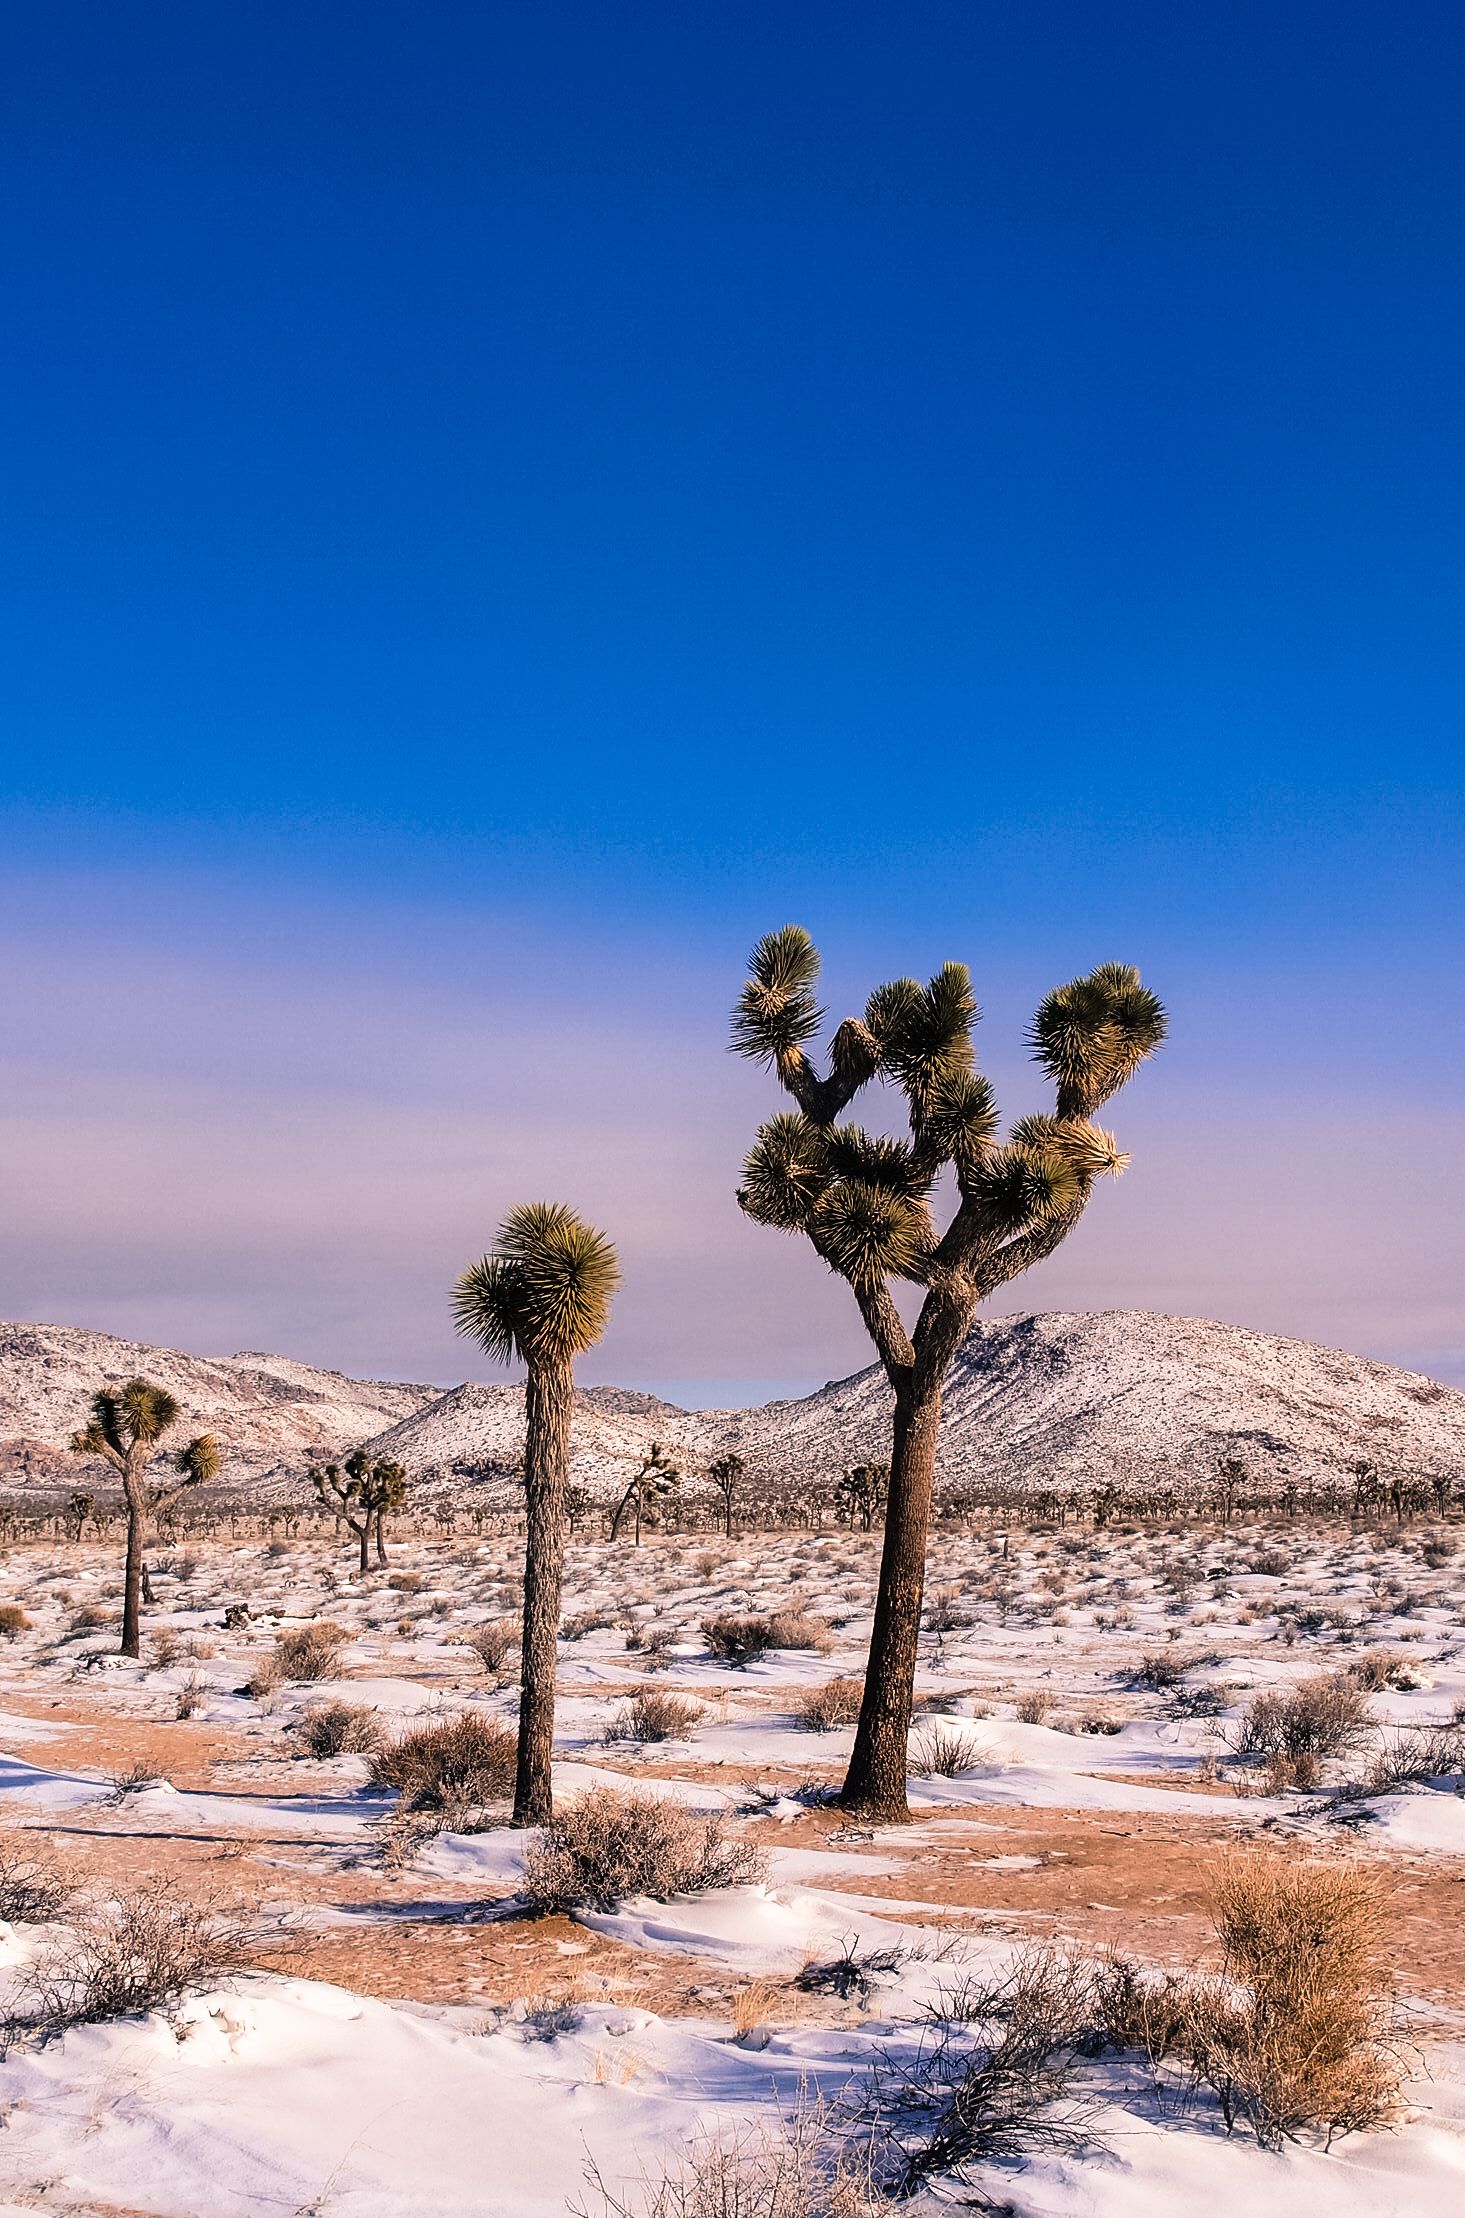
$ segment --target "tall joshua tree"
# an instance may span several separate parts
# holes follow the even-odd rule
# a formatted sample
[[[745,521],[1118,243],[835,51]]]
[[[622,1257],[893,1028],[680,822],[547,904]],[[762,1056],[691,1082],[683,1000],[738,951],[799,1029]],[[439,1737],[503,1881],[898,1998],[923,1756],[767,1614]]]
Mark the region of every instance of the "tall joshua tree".
[[[70,1449],[79,1455],[99,1457],[119,1474],[127,1517],[127,1543],[121,1654],[136,1659],[140,1654],[140,1616],[143,1579],[143,1550],[149,1516],[188,1489],[214,1478],[219,1467],[219,1451],[212,1435],[197,1436],[175,1455],[172,1463],[179,1476],[171,1486],[149,1485],[145,1473],[164,1436],[176,1422],[180,1411],[172,1394],[136,1376],[119,1389],[102,1389],[92,1398],[90,1423],[71,1438]]]
[[[497,1361],[522,1360],[527,1368],[525,1472],[527,1527],[519,1736],[513,1819],[519,1825],[544,1823],[552,1816],[552,1760],[556,1671],[575,1359],[602,1337],[621,1273],[611,1241],[561,1203],[533,1203],[512,1210],[501,1225],[494,1248],[460,1277],[452,1295],[455,1325]]]
[[[805,1235],[826,1264],[849,1284],[894,1395],[892,1453],[881,1571],[862,1708],[842,1799],[845,1807],[889,1822],[906,1818],[906,1758],[922,1601],[925,1557],[944,1380],[981,1301],[1054,1250],[1079,1219],[1098,1175],[1120,1173],[1128,1159],[1091,1119],[1165,1036],[1165,1011],[1131,967],[1112,963],[1047,995],[1036,1014],[1029,1044],[1057,1091],[1052,1113],[1023,1118],[1001,1142],[992,1088],[975,1068],[971,1034],[978,1015],[965,966],[948,962],[925,987],[905,978],[877,988],[861,1018],[849,1018],[833,1033],[825,1076],[805,1052],[824,1022],[816,996],[820,957],[804,929],[790,925],[758,942],[733,1020],[732,1047],[771,1068],[795,1106],[762,1126],[746,1163],[739,1203],[756,1221]],[[877,1075],[904,1094],[909,1137],[888,1139],[839,1120],[856,1093]],[[925,1289],[915,1324],[908,1332],[891,1290],[899,1281]],[[936,1223],[932,1189],[949,1166],[956,1200],[945,1227]]]
[[[369,1567],[369,1549],[374,1532],[378,1562],[384,1565],[388,1561],[383,1536],[383,1519],[386,1511],[399,1508],[406,1495],[407,1481],[404,1467],[392,1460],[373,1460],[362,1446],[353,1451],[342,1466],[333,1461],[312,1467],[310,1477],[321,1502],[344,1521],[359,1543],[358,1576],[365,1577]]]

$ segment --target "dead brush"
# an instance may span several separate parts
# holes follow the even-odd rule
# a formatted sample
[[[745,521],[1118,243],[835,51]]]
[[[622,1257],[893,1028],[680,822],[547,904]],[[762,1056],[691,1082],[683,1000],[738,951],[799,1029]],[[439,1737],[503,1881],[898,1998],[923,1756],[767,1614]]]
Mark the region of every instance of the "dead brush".
[[[572,2218],[873,2218],[883,2204],[873,2181],[868,2147],[831,2127],[822,2106],[815,2104],[771,2126],[730,2129],[696,2138],[689,2149],[651,2172],[643,2167],[637,2178],[610,2184],[593,2160],[585,2168],[585,2198],[570,2205]]]
[[[940,2181],[981,2194],[973,2175],[979,2166],[1077,2146],[1085,2140],[1092,2107],[1080,2096],[1077,2075],[1092,2046],[1094,2006],[1091,1967],[1046,1943],[1020,1950],[1006,1973],[995,1981],[963,1980],[933,2005],[925,2034],[908,2056],[888,2050],[874,2068],[856,2102],[855,2115],[874,2143],[876,2183],[892,2198],[907,2198]]]
[[[911,1738],[911,1769],[919,1776],[955,1778],[976,1764],[981,1754],[981,1745],[975,1735],[943,1722],[934,1722],[920,1728]]]
[[[512,1793],[517,1757],[517,1734],[500,1722],[468,1712],[411,1729],[397,1741],[371,1754],[371,1784],[398,1790],[407,1812],[471,1810],[504,1800]]]
[[[0,1827],[0,1921],[20,1925],[51,1924],[63,1916],[76,1893],[76,1884],[47,1843],[37,1841],[8,1823]]]
[[[375,1755],[384,1745],[385,1731],[378,1713],[369,1706],[338,1700],[309,1706],[289,1728],[300,1744],[298,1754],[327,1761],[342,1754]]]
[[[1263,2146],[1275,2148],[1310,2127],[1326,2137],[1384,2123],[1394,2111],[1402,2075],[1395,2035],[1392,2001],[1381,1952],[1385,1897],[1378,1873],[1364,1865],[1291,1862],[1273,1854],[1232,1854],[1221,1860],[1213,1891],[1213,1916],[1222,1951],[1221,1976],[1193,1990],[1187,2039],[1195,2073],[1217,2095],[1228,2129],[1245,2122]]]
[[[259,1934],[255,1923],[235,1906],[180,1897],[172,1880],[160,1878],[88,1908],[55,1943],[29,1962],[13,2004],[0,2023],[0,2048],[7,2049],[24,2038],[48,2039],[70,2027],[104,2022],[177,2006],[183,1997],[243,1967]]]
[[[660,1689],[640,1689],[607,1724],[604,1734],[606,1743],[628,1742],[655,1743],[693,1738],[703,1713],[699,1704]]]
[[[528,1906],[540,1913],[586,1907],[610,1912],[628,1898],[643,1895],[659,1900],[761,1881],[766,1875],[766,1859],[754,1845],[729,1832],[725,1811],[700,1816],[673,1801],[596,1785],[551,1818],[539,1842],[527,1853],[522,1894]]]
[[[857,1721],[863,1697],[863,1681],[856,1676],[834,1678],[817,1687],[805,1690],[796,1699],[794,1715],[803,1729],[819,1733],[827,1733]]]
[[[504,1676],[511,1666],[520,1644],[522,1631],[518,1622],[510,1618],[504,1618],[471,1628],[462,1635],[460,1644],[474,1654],[487,1677],[497,1680]]]
[[[346,1629],[330,1620],[320,1620],[279,1633],[273,1651],[258,1664],[245,1690],[254,1696],[270,1692],[283,1683],[311,1683],[332,1678],[338,1673],[341,1652],[352,1636]]]
[[[1322,1761],[1347,1754],[1366,1742],[1373,1731],[1364,1688],[1347,1673],[1320,1673],[1285,1691],[1258,1694],[1251,1703],[1230,1744],[1231,1754],[1263,1758],[1276,1785],[1304,1790],[1317,1784]]]

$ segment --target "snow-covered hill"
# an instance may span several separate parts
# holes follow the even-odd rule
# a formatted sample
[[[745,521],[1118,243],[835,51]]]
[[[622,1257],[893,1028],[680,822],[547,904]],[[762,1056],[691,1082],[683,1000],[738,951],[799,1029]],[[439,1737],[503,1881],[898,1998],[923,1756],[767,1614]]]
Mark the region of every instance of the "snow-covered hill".
[[[1368,1359],[1230,1325],[1134,1312],[1001,1317],[974,1328],[948,1384],[941,1462],[942,1485],[1001,1492],[1072,1491],[1109,1479],[1146,1489],[1170,1485],[1183,1495],[1213,1482],[1218,1457],[1236,1455],[1264,1483],[1337,1479],[1364,1458],[1388,1475],[1465,1474],[1465,1392]],[[340,1452],[364,1439],[401,1461],[428,1492],[454,1492],[515,1477],[522,1453],[522,1387],[468,1383],[446,1392],[424,1385],[360,1381],[258,1353],[209,1360],[58,1326],[0,1325],[0,1458],[7,1483],[78,1484],[80,1469],[63,1451],[97,1384],[143,1371],[179,1398],[185,1430],[214,1430],[226,1452],[222,1481],[296,1491],[311,1451]],[[573,1476],[599,1495],[621,1485],[654,1440],[665,1444],[689,1475],[720,1454],[739,1453],[756,1481],[821,1482],[852,1462],[888,1455],[889,1391],[874,1368],[803,1397],[743,1410],[690,1412],[631,1389],[595,1386],[578,1395]]]

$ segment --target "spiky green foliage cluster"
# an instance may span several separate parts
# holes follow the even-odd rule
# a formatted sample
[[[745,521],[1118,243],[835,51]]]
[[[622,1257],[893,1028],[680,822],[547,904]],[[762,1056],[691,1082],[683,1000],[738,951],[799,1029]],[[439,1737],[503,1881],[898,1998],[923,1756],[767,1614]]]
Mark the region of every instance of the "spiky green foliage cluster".
[[[746,1161],[740,1204],[758,1222],[806,1234],[829,1265],[862,1294],[893,1278],[931,1284],[933,1273],[952,1266],[999,1284],[1003,1252],[1019,1240],[1071,1223],[1097,1176],[1121,1171],[1127,1159],[1090,1118],[1164,1037],[1164,1012],[1129,966],[1106,965],[1048,996],[1035,1018],[1032,1044],[1056,1087],[1055,1114],[1025,1119],[999,1144],[997,1108],[988,1081],[976,1070],[971,1035],[979,1014],[965,966],[949,962],[924,986],[907,977],[876,988],[861,1019],[846,1020],[831,1042],[828,1075],[821,1076],[805,1052],[823,1017],[815,995],[820,961],[807,932],[790,925],[758,942],[733,1020],[733,1048],[772,1067],[798,1106],[765,1122]],[[856,1091],[878,1074],[905,1096],[909,1136],[896,1141],[838,1119]],[[943,1235],[934,1224],[930,1199],[937,1177],[950,1164],[961,1196],[956,1221]]]
[[[451,1298],[457,1332],[475,1340],[497,1361],[520,1359],[532,1365],[568,1362],[596,1342],[604,1332],[621,1273],[612,1241],[562,1203],[531,1203],[512,1210],[501,1225],[494,1249],[460,1276]]]
[[[371,1516],[380,1510],[399,1509],[407,1493],[407,1475],[403,1466],[391,1459],[372,1459],[363,1447],[356,1448],[342,1465],[332,1461],[312,1467],[311,1478],[318,1495],[329,1507],[347,1513],[354,1505]]]
[[[136,1376],[119,1388],[104,1388],[92,1397],[90,1423],[71,1437],[70,1448],[74,1454],[99,1457],[123,1473],[126,1487],[134,1482],[125,1474],[139,1472],[163,1437],[177,1421],[180,1406],[170,1392]],[[154,1506],[183,1490],[213,1480],[220,1467],[220,1452],[212,1434],[193,1438],[173,1459],[179,1478],[173,1489],[154,1488],[144,1499]]]

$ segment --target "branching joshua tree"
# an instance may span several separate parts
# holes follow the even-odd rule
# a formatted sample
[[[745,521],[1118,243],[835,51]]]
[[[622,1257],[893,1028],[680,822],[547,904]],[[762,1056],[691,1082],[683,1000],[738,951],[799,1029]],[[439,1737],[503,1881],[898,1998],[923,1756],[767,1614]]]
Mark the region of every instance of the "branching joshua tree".
[[[527,1522],[519,1740],[513,1815],[516,1825],[544,1824],[552,1815],[551,1760],[575,1359],[603,1336],[620,1273],[611,1241],[561,1203],[534,1203],[511,1210],[500,1228],[495,1248],[461,1276],[452,1295],[457,1331],[474,1339],[497,1361],[522,1360],[527,1368],[525,1467]]]
[[[681,1473],[665,1454],[659,1443],[653,1443],[648,1455],[644,1456],[640,1468],[632,1477],[613,1514],[609,1537],[613,1542],[617,1537],[622,1519],[629,1509],[634,1512],[634,1543],[638,1548],[641,1542],[643,1518],[654,1515],[679,1488]]]
[[[850,1518],[852,1523],[857,1519],[863,1532],[871,1531],[876,1518],[884,1509],[889,1489],[890,1467],[883,1463],[864,1463],[846,1470],[834,1488],[836,1509]]]
[[[117,1389],[102,1389],[92,1398],[90,1423],[70,1439],[72,1453],[100,1458],[119,1475],[127,1518],[127,1543],[121,1654],[139,1658],[144,1545],[149,1517],[186,1490],[213,1479],[219,1468],[219,1451],[212,1435],[197,1436],[175,1455],[172,1463],[179,1476],[171,1486],[149,1485],[145,1473],[164,1436],[176,1422],[180,1411],[174,1396],[138,1376]]]
[[[352,1452],[343,1465],[331,1461],[311,1467],[310,1477],[321,1502],[343,1520],[359,1544],[358,1575],[364,1577],[369,1569],[370,1549],[374,1534],[378,1563],[388,1562],[383,1533],[385,1511],[399,1508],[406,1495],[407,1479],[402,1465],[388,1459],[372,1460],[363,1445]]]
[[[906,1756],[944,1378],[982,1300],[1051,1253],[1078,1221],[1098,1175],[1121,1172],[1127,1159],[1091,1119],[1165,1036],[1164,1009],[1130,966],[1110,964],[1047,995],[1034,1020],[1030,1045],[1057,1092],[1052,1113],[1023,1118],[1001,1142],[991,1086],[975,1069],[971,1034],[977,1015],[966,967],[950,962],[924,987],[906,978],[876,989],[861,1019],[846,1019],[833,1034],[824,1076],[806,1053],[824,1021],[815,996],[820,959],[806,931],[790,925],[759,942],[733,1020],[733,1048],[771,1068],[796,1106],[763,1125],[746,1163],[739,1203],[758,1222],[805,1235],[826,1264],[849,1284],[894,1395],[892,1457],[881,1571],[862,1708],[842,1798],[845,1808],[889,1821],[906,1818]],[[885,1138],[839,1120],[857,1091],[879,1075],[904,1093],[909,1137]],[[907,1331],[891,1287],[901,1281],[925,1290],[914,1327]],[[933,1211],[933,1188],[949,1166],[955,1205],[943,1229]]]
[[[724,1536],[729,1539],[733,1537],[735,1508],[745,1475],[745,1464],[743,1459],[735,1453],[730,1453],[713,1461],[708,1467],[706,1475],[719,1500],[722,1512]]]

